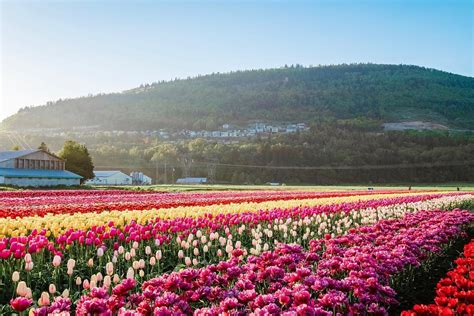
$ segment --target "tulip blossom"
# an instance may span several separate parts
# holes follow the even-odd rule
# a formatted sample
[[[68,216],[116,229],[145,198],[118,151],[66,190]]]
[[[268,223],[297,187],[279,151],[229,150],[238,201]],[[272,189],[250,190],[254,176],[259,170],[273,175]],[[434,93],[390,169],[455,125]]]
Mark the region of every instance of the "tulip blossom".
[[[18,271],[14,271],[12,275],[12,281],[16,283],[17,282],[20,280],[20,275]]]
[[[55,294],[57,290],[55,284],[50,284],[49,287],[49,293],[54,294]]]
[[[59,255],[55,255],[53,259],[52,263],[54,267],[58,267],[61,263],[61,257]]]
[[[41,306],[45,306],[50,305],[50,297],[48,292],[42,292],[39,300],[38,301],[38,305]]]
[[[17,295],[24,297],[27,295],[27,287],[26,282],[22,281],[20,281],[17,286],[16,291]]]
[[[11,300],[10,303],[11,307],[16,311],[18,312],[22,312],[24,311],[31,305],[33,301],[31,299],[23,297],[18,297],[16,298]]]

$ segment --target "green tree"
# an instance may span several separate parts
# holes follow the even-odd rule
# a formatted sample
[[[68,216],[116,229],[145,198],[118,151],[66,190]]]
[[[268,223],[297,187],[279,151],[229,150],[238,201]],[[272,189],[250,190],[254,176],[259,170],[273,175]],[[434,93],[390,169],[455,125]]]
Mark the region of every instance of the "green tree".
[[[94,167],[90,155],[86,146],[71,140],[65,142],[63,147],[58,154],[61,158],[66,160],[66,164],[65,168],[70,171],[82,176],[81,184],[86,180],[91,179],[95,176],[93,172]]]
[[[20,150],[20,146],[16,145],[15,144],[12,148],[13,151],[19,151]]]
[[[172,162],[177,160],[178,158],[178,153],[176,147],[171,144],[164,144],[162,145],[157,147],[157,148],[151,159],[151,161],[156,162]]]
[[[43,142],[41,142],[41,143],[38,148],[39,149],[47,152],[51,152],[50,151],[47,145]]]

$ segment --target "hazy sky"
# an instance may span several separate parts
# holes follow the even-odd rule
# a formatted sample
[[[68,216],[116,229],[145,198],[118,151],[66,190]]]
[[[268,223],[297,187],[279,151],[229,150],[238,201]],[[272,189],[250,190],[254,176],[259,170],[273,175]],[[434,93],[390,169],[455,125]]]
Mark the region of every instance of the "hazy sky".
[[[0,120],[16,112],[20,107],[43,104],[47,101],[103,92],[117,92],[149,82],[193,75],[242,69],[278,67],[287,64],[298,63],[308,65],[360,62],[416,64],[470,76],[474,76],[473,45],[473,1],[419,1],[415,0],[401,1],[315,1],[307,2],[287,1],[270,2],[232,1],[155,2],[139,1],[1,1],[1,91]]]

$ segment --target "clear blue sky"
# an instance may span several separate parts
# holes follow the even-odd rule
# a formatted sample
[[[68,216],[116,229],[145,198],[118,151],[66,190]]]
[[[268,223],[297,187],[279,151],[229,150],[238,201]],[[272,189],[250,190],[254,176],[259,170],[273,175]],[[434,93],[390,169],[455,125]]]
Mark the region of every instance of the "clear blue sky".
[[[1,1],[1,95],[0,120],[16,112],[20,107],[43,104],[47,101],[103,92],[117,92],[149,82],[180,77],[242,69],[278,67],[287,64],[299,63],[305,65],[332,64],[358,62],[417,64],[469,76],[474,75],[473,46],[473,1],[381,1],[280,1],[276,2],[226,1],[161,2],[133,1]]]

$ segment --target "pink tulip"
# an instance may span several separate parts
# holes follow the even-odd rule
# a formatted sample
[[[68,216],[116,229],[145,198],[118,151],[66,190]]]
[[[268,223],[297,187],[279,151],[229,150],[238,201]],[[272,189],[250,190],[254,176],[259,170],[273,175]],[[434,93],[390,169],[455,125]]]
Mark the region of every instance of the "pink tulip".
[[[59,255],[55,255],[53,259],[53,262],[52,263],[54,267],[58,267],[61,263],[61,257]]]
[[[41,306],[45,306],[50,305],[50,297],[48,292],[42,292],[40,299],[38,301],[38,305]]]

